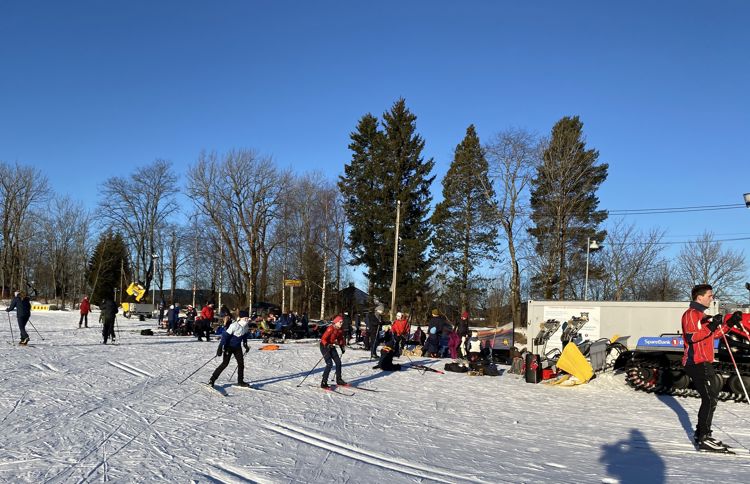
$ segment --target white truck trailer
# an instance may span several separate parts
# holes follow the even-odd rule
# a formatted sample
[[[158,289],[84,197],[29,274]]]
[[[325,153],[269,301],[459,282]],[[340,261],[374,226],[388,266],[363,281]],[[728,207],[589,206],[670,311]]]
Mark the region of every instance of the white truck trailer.
[[[581,317],[583,312],[587,314],[588,321],[578,333],[581,341],[595,341],[601,338],[610,338],[614,336],[628,337],[624,344],[630,349],[634,349],[639,339],[645,336],[658,336],[665,333],[681,333],[681,316],[689,305],[689,301],[675,302],[575,301],[529,300],[527,308],[527,349],[533,353],[542,354],[556,348],[562,350],[561,336],[563,329],[562,324],[574,317]],[[550,319],[558,320],[561,324],[559,329],[551,335],[545,348],[535,348],[532,341],[539,332],[541,324]],[[715,301],[706,314],[714,314],[718,312],[719,302]]]

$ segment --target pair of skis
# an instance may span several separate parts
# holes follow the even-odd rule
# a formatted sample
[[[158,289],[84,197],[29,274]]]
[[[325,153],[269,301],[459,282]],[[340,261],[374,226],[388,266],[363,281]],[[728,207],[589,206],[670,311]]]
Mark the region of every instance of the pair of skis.
[[[378,390],[371,388],[367,388],[349,384],[341,385],[335,384],[321,390],[325,390],[323,391],[334,393],[345,396],[354,396],[356,392],[346,392],[341,390],[341,388],[347,388],[355,390],[374,392],[377,392]]]

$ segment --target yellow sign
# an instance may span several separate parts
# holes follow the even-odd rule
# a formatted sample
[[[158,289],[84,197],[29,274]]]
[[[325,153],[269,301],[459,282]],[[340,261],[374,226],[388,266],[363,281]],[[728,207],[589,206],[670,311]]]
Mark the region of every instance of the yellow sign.
[[[291,287],[299,287],[303,284],[301,280],[289,279],[285,279],[284,282],[284,286]]]

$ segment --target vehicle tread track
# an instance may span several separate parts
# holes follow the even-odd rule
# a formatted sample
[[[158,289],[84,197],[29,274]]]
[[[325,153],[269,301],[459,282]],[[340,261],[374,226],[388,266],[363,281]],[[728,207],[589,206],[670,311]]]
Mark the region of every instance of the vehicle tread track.
[[[473,477],[427,467],[375,452],[361,449],[355,446],[318,434],[306,429],[288,424],[274,423],[263,423],[264,427],[269,430],[291,438],[326,450],[340,455],[383,468],[424,479],[428,479],[440,482],[451,483],[462,481],[481,483],[487,482]]]

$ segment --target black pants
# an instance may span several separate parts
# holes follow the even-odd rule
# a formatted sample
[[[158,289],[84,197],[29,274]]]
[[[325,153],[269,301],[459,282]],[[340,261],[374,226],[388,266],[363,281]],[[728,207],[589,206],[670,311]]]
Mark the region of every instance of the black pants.
[[[106,344],[109,337],[113,341],[115,340],[114,319],[110,320],[104,317],[103,322],[103,327],[102,334],[104,343]]]
[[[695,388],[701,396],[701,403],[698,414],[698,422],[696,432],[696,436],[698,440],[710,435],[713,416],[718,400],[718,396],[721,389],[715,385],[715,371],[713,365],[709,363],[702,363],[698,364],[690,365],[685,366],[685,371],[691,379]]]
[[[29,319],[31,319],[27,316],[25,317],[17,318],[18,327],[20,332],[21,340],[28,340],[29,336],[25,329]]]
[[[79,320],[79,327],[81,327],[81,324],[85,322],[85,326],[88,327],[88,319],[87,317],[88,313],[82,313]]]
[[[231,359],[232,355],[235,357],[238,367],[238,383],[244,382],[244,361],[242,349],[241,347],[234,348],[232,347],[225,347],[223,355],[222,363],[216,368],[211,377],[211,382],[215,382],[223,371],[228,365]]]
[[[206,320],[196,320],[195,325],[195,334],[200,341],[204,335],[207,341],[210,341],[210,337],[211,325],[210,321]]]
[[[324,358],[326,365],[323,373],[322,380],[323,383],[327,383],[331,369],[335,361],[336,366],[335,373],[337,382],[342,381],[341,362],[337,350],[334,348],[330,348],[320,345],[320,350]]]
[[[377,347],[379,343],[379,327],[368,327],[367,332],[369,339],[370,349],[372,358],[377,358]]]

